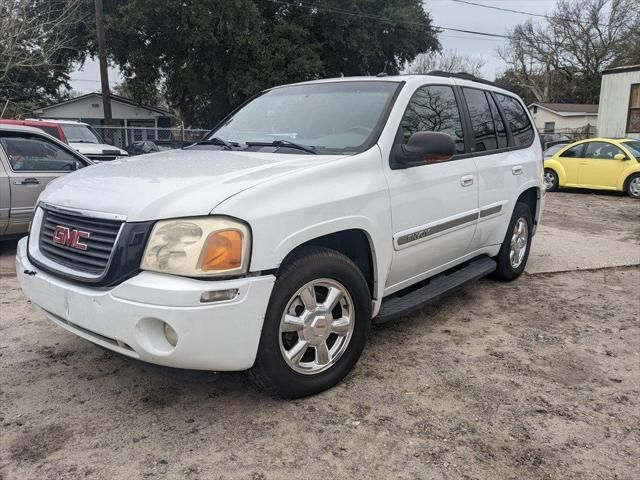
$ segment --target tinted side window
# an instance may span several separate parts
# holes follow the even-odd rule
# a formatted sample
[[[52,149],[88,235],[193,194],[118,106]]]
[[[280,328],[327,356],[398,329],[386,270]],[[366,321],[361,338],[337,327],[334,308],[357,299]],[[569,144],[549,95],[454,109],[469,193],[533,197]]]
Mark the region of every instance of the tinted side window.
[[[39,127],[38,127],[46,133],[52,136],[57,139],[59,139],[59,135],[58,130],[56,127],[43,126]]]
[[[563,152],[560,156],[560,157],[567,158],[581,158],[584,145],[580,144],[582,145],[575,146]]]
[[[515,99],[501,94],[496,94],[499,103],[505,115],[506,119],[515,141],[515,146],[522,147],[526,147],[531,145],[535,138],[535,134],[534,129],[521,103]]]
[[[491,111],[496,129],[496,132],[498,140],[498,148],[506,148],[508,144],[507,134],[505,126],[501,116],[494,99],[491,95],[487,93],[487,98],[488,96]]]
[[[488,101],[484,91],[475,89],[465,88],[463,90],[465,99],[468,106],[470,116],[473,130],[474,138],[475,151],[489,151],[498,149],[498,144],[496,131]]]
[[[456,146],[456,153],[464,153],[465,149],[461,118],[455,96],[452,87],[446,86],[426,86],[418,89],[414,94],[407,107],[401,123],[402,142],[406,143],[409,137],[414,133],[424,131],[442,132],[448,134],[453,140]]]
[[[587,147],[583,158],[600,159],[614,159],[615,155],[620,154],[624,154],[621,149],[614,145],[606,142],[592,142],[587,144]]]
[[[11,165],[12,170],[17,172],[30,171],[70,171],[74,170],[77,164],[77,159],[72,155],[58,146],[46,140],[35,136],[31,137],[0,137],[0,144],[4,149]]]

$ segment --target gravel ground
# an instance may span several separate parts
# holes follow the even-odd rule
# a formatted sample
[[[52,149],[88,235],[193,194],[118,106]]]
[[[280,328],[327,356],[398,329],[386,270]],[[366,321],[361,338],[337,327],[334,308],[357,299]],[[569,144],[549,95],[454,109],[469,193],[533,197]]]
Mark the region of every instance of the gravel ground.
[[[315,397],[294,401],[278,401],[261,394],[240,374],[185,372],[143,365],[106,352],[50,323],[21,294],[10,264],[15,244],[0,244],[0,479],[108,478],[265,479],[289,478],[526,479],[636,479],[640,471],[640,359],[639,354],[640,266],[526,275],[508,285],[485,279],[397,323],[374,328],[360,363],[341,385]],[[562,192],[549,195],[543,224],[640,245],[640,203],[621,196]]]

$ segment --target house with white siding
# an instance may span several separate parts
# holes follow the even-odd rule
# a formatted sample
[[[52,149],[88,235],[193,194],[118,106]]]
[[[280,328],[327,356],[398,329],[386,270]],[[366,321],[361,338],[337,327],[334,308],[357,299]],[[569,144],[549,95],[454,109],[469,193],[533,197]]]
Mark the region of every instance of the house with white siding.
[[[579,133],[591,136],[595,135],[598,116],[598,105],[592,104],[582,104],[548,103],[537,102],[529,105],[529,110],[539,131],[546,133]]]
[[[616,138],[640,138],[640,65],[628,66],[610,69],[603,72],[598,115],[598,131],[600,136]]]

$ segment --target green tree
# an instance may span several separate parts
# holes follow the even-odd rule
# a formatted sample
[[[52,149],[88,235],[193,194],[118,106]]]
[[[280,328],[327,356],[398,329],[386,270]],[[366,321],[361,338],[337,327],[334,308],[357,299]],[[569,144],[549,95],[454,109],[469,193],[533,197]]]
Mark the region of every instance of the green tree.
[[[257,0],[110,0],[105,3],[106,34],[111,56],[120,66],[125,76],[128,90],[140,101],[145,101],[148,93],[160,88],[170,106],[177,110],[189,125],[210,126],[243,101],[263,89],[273,85],[326,77],[376,74],[380,72],[397,73],[405,62],[412,60],[419,53],[439,50],[437,34],[419,0],[317,0],[313,2]]]

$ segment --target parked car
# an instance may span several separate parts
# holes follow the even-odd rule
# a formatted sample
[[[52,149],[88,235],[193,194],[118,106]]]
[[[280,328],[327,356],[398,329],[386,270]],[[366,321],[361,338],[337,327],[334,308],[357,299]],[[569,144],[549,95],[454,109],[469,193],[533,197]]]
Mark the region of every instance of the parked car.
[[[46,188],[47,184],[58,177],[92,164],[90,160],[84,157],[64,143],[36,128],[14,124],[1,124],[0,129],[0,240],[26,233],[34,212],[39,194]]]
[[[546,149],[543,154],[545,159],[550,158],[567,145],[570,143],[558,143]]]
[[[149,153],[155,153],[155,152],[171,150],[182,148],[184,145],[180,140],[146,140],[144,141],[136,141],[126,146],[125,149],[129,155],[139,155]]]
[[[540,133],[540,138],[542,145],[545,150],[555,145],[560,144],[565,144],[572,143],[574,140],[566,134],[554,133]]]
[[[110,161],[128,156],[126,150],[121,149],[113,145],[106,144],[99,134],[88,124],[70,120],[47,120],[48,123],[54,123],[60,127],[69,144],[78,151],[95,162]]]
[[[354,367],[365,345],[371,323],[397,319],[469,281],[491,274],[507,282],[522,274],[543,206],[542,148],[526,107],[516,95],[489,84],[445,74],[438,76],[356,77],[302,83],[269,89],[232,114],[200,142],[185,149],[157,153],[76,172],[50,186],[42,193],[29,238],[18,243],[17,270],[24,293],[56,324],[103,347],[143,361],[179,368],[225,371],[247,369],[256,383],[275,396],[296,397],[313,394],[335,385]]]
[[[545,186],[548,191],[554,191],[562,187],[576,187],[594,189],[621,191],[634,198],[640,198],[640,141],[631,139],[594,138],[574,143],[564,147],[544,162]]]
[[[11,119],[0,119],[0,125],[17,125],[28,126],[38,128],[48,134],[61,141],[61,142],[68,143],[68,141],[60,124],[58,123],[32,119],[23,120]]]

